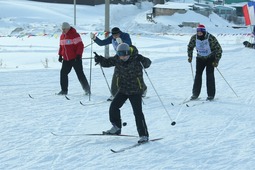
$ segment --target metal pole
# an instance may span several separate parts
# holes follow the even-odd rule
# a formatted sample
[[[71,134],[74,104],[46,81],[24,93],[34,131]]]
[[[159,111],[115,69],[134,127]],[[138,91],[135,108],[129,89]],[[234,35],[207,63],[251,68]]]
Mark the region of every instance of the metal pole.
[[[91,55],[90,59],[91,57],[90,62],[90,73],[89,84],[90,88],[89,101],[91,100],[91,96],[92,86],[91,88],[92,80],[92,61],[93,57],[92,59],[93,51],[93,47],[92,43],[93,45],[93,41],[91,38]]]
[[[109,29],[109,25],[110,21],[109,23],[110,17],[110,0],[105,0],[105,32],[108,33],[110,28]],[[108,45],[106,46],[105,47],[105,57],[107,57],[108,59],[109,55],[109,45]],[[109,35],[110,34],[105,34],[105,38],[107,38]]]
[[[91,43],[83,47],[86,48],[90,46],[95,42],[93,40]]]
[[[224,77],[223,75],[217,67],[216,68],[217,70],[222,77],[230,88],[236,96],[237,97],[239,96],[237,94],[227,81]]]
[[[111,89],[108,82],[103,69],[100,63],[100,66],[101,70],[106,82],[108,88],[111,95],[111,96],[116,97],[112,95]]]
[[[157,92],[157,91],[152,82],[146,70],[145,69],[144,65],[140,62],[141,65],[146,75],[154,90],[158,98],[162,105],[168,116],[171,121],[171,125],[173,126],[177,123],[174,121],[173,120],[170,115],[168,111],[163,103],[163,102],[160,97],[158,93]]]
[[[113,96],[108,82],[103,69],[100,63],[95,63],[97,64],[95,65],[100,64],[100,66],[101,70],[106,82],[111,95],[114,97],[116,96]],[[99,55],[95,52],[94,53],[95,55]]]
[[[74,0],[74,26],[76,26],[76,0]]]
[[[190,63],[191,67],[192,77],[193,77],[193,81],[195,81],[195,79],[193,69],[192,63]]]

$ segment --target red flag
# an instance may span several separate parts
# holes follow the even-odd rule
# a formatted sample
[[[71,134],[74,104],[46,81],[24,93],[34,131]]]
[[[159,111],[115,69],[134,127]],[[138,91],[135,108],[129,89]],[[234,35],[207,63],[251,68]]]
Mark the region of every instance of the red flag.
[[[255,2],[248,2],[248,4],[244,5],[243,8],[243,12],[245,20],[245,24],[248,25],[255,25]]]
[[[245,20],[245,25],[251,25],[249,14],[248,9],[248,5],[247,4],[243,6],[243,12]]]

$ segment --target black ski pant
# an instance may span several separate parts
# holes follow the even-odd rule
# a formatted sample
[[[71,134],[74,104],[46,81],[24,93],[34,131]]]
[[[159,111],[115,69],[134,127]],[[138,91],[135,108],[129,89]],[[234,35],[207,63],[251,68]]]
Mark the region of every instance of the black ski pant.
[[[196,60],[196,71],[195,80],[193,86],[193,95],[195,96],[199,96],[201,91],[202,81],[202,75],[205,68],[206,68],[206,81],[207,91],[207,95],[210,96],[214,97],[215,95],[215,82],[214,71],[214,67],[212,64],[213,61],[215,61],[211,58],[205,58],[197,57]]]
[[[117,80],[116,68],[115,66],[114,71],[111,84],[111,90],[112,96],[115,96],[118,91]]]
[[[141,94],[131,95],[126,95],[120,92],[118,92],[115,97],[111,103],[109,111],[109,116],[110,122],[120,128],[122,127],[121,118],[120,109],[128,98],[130,102],[133,110],[133,113],[135,117],[136,125],[139,136],[149,136],[146,123],[143,112],[142,111],[142,99]]]
[[[89,92],[90,94],[90,87],[88,83],[87,79],[83,71],[82,60],[80,59],[78,60],[77,59],[68,61],[63,60],[62,67],[60,73],[60,80],[61,90],[67,92],[68,90],[68,75],[70,72],[73,67],[75,71],[79,81],[80,82],[82,87],[85,92]]]

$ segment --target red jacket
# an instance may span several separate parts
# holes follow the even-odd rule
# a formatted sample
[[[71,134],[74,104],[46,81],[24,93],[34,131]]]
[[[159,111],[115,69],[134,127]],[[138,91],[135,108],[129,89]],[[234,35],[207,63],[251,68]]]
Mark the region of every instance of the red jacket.
[[[84,45],[80,36],[72,26],[69,31],[66,34],[62,33],[62,35],[60,37],[60,46],[58,54],[61,56],[63,56],[63,59],[68,61],[71,60],[75,59],[77,55],[83,56],[82,55],[84,49]]]

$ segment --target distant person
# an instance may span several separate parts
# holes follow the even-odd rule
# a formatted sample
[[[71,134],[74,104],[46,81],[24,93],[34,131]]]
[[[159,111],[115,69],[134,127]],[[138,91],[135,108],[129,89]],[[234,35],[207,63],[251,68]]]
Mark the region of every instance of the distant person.
[[[255,44],[255,24],[253,27],[253,31],[252,32],[254,40],[253,41]]]
[[[254,37],[253,43],[250,43],[249,41],[245,41],[244,40],[243,45],[248,48],[252,48],[255,49],[255,26],[253,26],[253,30],[252,33],[253,39]]]
[[[192,89],[193,94],[190,99],[193,100],[197,99],[200,94],[202,83],[202,74],[205,68],[206,68],[206,76],[207,96],[208,94],[207,100],[213,100],[215,96],[215,82],[214,71],[214,67],[217,67],[222,54],[222,49],[219,43],[215,37],[211,34],[207,32],[205,26],[203,25],[198,25],[197,29],[197,33],[191,37],[190,42],[189,42],[187,51],[188,53],[188,62],[192,63],[193,51],[195,47],[197,52],[196,63],[196,73],[194,82],[193,87],[193,91]]]
[[[248,48],[251,48],[255,49],[255,43],[251,43],[247,41],[245,41],[244,40],[243,45]]]
[[[135,117],[136,124],[138,133],[140,137],[138,143],[143,143],[149,141],[149,135],[147,129],[147,127],[142,109],[142,101],[143,87],[145,86],[143,78],[143,67],[148,68],[151,64],[151,60],[139,54],[137,50],[134,46],[129,48],[129,44],[123,43],[118,45],[117,49],[117,54],[113,57],[105,58],[96,54],[95,57],[95,62],[100,64],[103,67],[108,67],[115,66],[116,70],[117,70],[116,75],[118,78],[118,83],[119,91],[116,95],[111,103],[110,107],[109,112],[110,121],[113,125],[111,129],[104,132],[103,133],[107,135],[117,135],[121,134],[121,130],[122,126],[121,120],[120,109],[128,98],[130,102],[133,109],[133,113]]]
[[[95,34],[91,33],[90,36],[93,41],[100,46],[104,46],[107,45],[112,44],[113,47],[115,51],[117,50],[117,46],[122,43],[125,43],[129,45],[129,46],[132,45],[132,42],[129,34],[121,31],[118,27],[114,27],[113,29],[112,27],[111,33],[112,35],[107,38],[103,40],[100,40]],[[116,75],[116,69],[115,67],[114,72],[112,79],[111,88],[111,92],[112,96],[108,99],[108,101],[112,101],[114,97],[118,91]],[[144,95],[145,97],[147,88],[146,85],[144,91]]]
[[[59,57],[58,61],[62,63],[62,67],[60,73],[60,79],[61,91],[57,94],[60,95],[67,95],[68,93],[68,75],[73,67],[74,69],[84,91],[85,91],[85,95],[89,95],[91,94],[90,87],[83,71],[82,58],[83,51],[84,47],[84,45],[80,36],[76,31],[75,28],[71,27],[68,22],[63,22],[62,27],[62,33],[60,37],[60,45],[58,55],[59,53]]]

